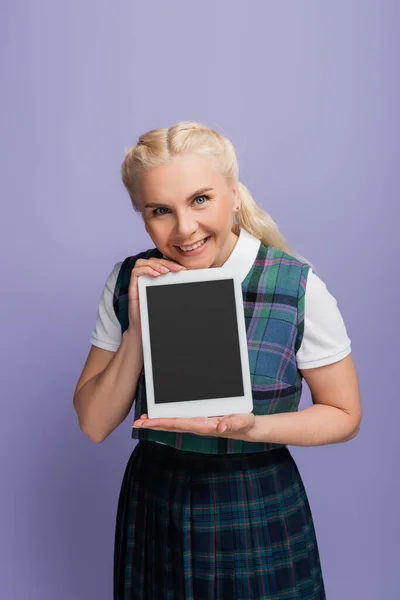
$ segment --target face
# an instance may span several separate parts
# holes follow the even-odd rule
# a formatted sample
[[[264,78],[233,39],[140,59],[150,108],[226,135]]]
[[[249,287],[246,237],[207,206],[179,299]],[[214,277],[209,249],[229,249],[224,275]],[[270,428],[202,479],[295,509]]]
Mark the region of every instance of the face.
[[[236,208],[240,208],[240,199],[237,187],[231,189],[224,178],[207,160],[191,154],[174,157],[164,165],[146,172],[142,178],[137,198],[146,230],[160,252],[189,269],[197,269],[222,266],[232,252],[238,238],[231,230],[233,217]]]

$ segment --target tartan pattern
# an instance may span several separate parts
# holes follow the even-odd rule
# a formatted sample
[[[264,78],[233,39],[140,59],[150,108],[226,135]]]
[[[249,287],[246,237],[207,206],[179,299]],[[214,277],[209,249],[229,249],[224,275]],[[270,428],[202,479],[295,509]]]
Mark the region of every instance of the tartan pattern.
[[[114,600],[326,600],[318,549],[310,507],[298,469],[288,449],[284,447],[267,452],[242,455],[205,455],[182,451],[152,442],[140,441],[130,457],[123,480],[118,506],[114,560]]]
[[[297,368],[295,355],[301,344],[304,332],[304,303],[306,283],[309,265],[304,263],[280,250],[261,243],[256,259],[242,284],[243,297],[254,414],[259,415],[297,411],[302,391],[302,376]],[[225,438],[198,436],[188,433],[176,433],[132,428],[132,438],[136,438],[157,441],[182,450],[206,453],[243,453],[265,451],[282,446],[277,444],[244,441]],[[129,325],[128,314],[128,291],[131,273],[137,259],[163,256],[155,247],[125,260],[121,266],[114,290],[114,310],[124,332]],[[144,368],[138,379],[135,408],[135,419],[147,411]]]

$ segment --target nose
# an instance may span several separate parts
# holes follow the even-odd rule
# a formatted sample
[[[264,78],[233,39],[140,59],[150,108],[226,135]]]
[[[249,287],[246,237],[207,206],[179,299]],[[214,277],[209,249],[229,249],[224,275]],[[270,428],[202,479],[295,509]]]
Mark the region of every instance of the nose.
[[[177,215],[175,228],[176,238],[182,242],[189,241],[196,231],[197,231],[198,227],[195,217],[191,211],[185,211],[183,214]]]

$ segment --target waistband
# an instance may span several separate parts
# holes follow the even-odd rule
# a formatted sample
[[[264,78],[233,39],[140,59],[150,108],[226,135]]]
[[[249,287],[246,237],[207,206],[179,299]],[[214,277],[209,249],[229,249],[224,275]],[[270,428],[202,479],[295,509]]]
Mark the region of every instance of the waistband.
[[[166,469],[183,470],[197,473],[216,472],[228,472],[237,470],[252,469],[260,467],[268,467],[272,466],[293,460],[288,448],[284,446],[266,451],[252,453],[230,454],[215,454],[201,453],[190,451],[180,450],[170,446],[152,441],[142,440],[138,444],[138,455],[142,457],[145,461],[150,461],[152,466],[156,466]]]

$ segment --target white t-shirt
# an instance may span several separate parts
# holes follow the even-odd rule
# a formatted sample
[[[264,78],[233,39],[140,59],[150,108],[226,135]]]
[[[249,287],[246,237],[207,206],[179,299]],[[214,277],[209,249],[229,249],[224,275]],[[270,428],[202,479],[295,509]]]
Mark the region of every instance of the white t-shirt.
[[[307,279],[305,295],[304,333],[302,343],[296,355],[296,361],[298,369],[314,368],[334,363],[346,357],[351,351],[351,342],[347,334],[346,328],[335,298],[330,293],[325,284],[310,268]],[[91,344],[100,348],[116,352],[121,342],[121,328],[113,307],[113,295],[116,282],[122,262],[117,262],[108,277],[100,299],[95,326],[91,336]],[[240,274],[243,281],[253,264],[258,252],[260,241],[245,230],[241,229],[239,238],[232,253],[223,266],[233,266]]]

